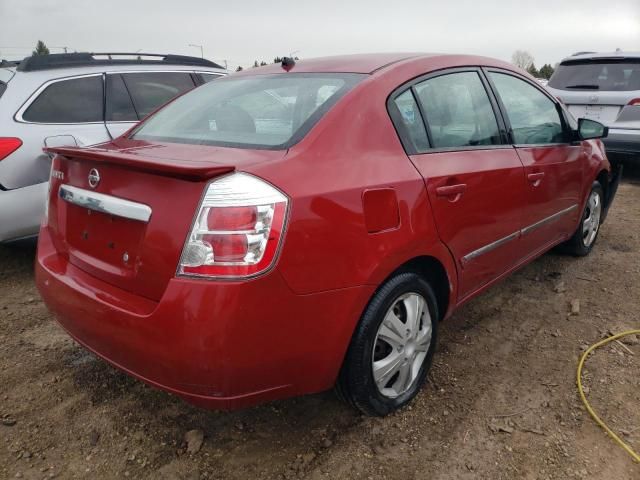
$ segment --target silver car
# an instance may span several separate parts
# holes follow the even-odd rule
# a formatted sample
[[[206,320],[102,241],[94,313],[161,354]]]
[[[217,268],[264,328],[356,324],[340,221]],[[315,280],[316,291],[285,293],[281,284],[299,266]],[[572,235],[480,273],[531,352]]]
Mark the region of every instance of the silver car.
[[[609,134],[604,140],[608,158],[614,161],[640,163],[640,53],[634,53],[617,51],[613,53],[581,53],[564,59],[559,65],[548,83],[547,88],[568,107],[569,111],[577,118],[589,118],[609,126]]]
[[[28,57],[20,62],[0,62],[0,243],[37,235],[48,185],[50,158],[41,150],[45,146],[85,146],[104,142],[121,135],[149,113],[175,96],[227,73],[225,69],[208,60],[187,56],[144,54],[101,54],[75,53]]]

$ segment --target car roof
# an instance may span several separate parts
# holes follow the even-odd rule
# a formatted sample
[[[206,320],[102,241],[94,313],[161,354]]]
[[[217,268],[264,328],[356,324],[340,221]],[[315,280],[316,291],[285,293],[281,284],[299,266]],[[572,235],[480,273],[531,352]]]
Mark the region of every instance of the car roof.
[[[51,54],[43,56],[28,57],[18,62],[11,62],[3,61],[0,66],[36,82],[68,77],[106,72],[118,72],[133,71],[137,72],[152,71],[193,71],[212,72],[224,74],[226,70],[215,63],[199,57],[193,57],[176,55],[152,54],[142,53],[138,54],[116,53],[72,53],[70,54]]]
[[[615,60],[622,60],[627,58],[636,59],[640,59],[640,52],[614,51],[616,52],[581,52],[565,58],[560,62],[562,63],[569,62],[567,63],[593,60],[604,60],[608,59]]]
[[[521,71],[509,63],[487,57],[469,55],[411,52],[401,52],[399,53],[372,53],[313,58],[306,60],[297,60],[295,65],[289,71],[293,73],[349,73],[372,74],[379,72],[386,72],[401,66],[418,66],[426,71],[434,69],[463,66],[484,66],[504,68],[517,71]],[[284,74],[288,72],[278,62],[266,66],[244,70],[233,75],[234,77],[240,75]]]
[[[412,57],[421,56],[427,56],[430,54],[418,53],[396,52],[394,53],[377,53],[355,54],[320,57],[301,60],[297,60],[292,71],[299,73],[310,73],[314,72],[331,73],[358,73],[369,74],[386,66]],[[261,67],[248,69],[238,72],[239,75],[254,74],[282,73],[283,69],[280,63],[276,63]]]
[[[385,71],[399,64],[405,65],[413,63],[424,65],[428,70],[429,64],[433,64],[435,68],[440,68],[441,64],[449,62],[454,66],[464,65],[475,66],[492,66],[519,70],[512,65],[492,58],[479,56],[452,54],[412,52],[397,52],[395,53],[381,53],[357,54],[322,57],[302,60],[298,60],[290,71],[294,73],[347,73],[372,74],[381,71]],[[281,74],[286,72],[281,64],[271,64],[266,66],[244,70],[233,75]]]

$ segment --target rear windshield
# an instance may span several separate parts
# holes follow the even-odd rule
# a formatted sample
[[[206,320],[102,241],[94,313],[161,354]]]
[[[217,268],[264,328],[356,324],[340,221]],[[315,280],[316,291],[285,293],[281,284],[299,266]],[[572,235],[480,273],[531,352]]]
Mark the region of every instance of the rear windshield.
[[[287,148],[301,139],[333,104],[365,76],[358,74],[332,74],[328,73],[302,74],[287,74],[228,77],[204,85],[178,98],[138,127],[132,134],[132,138],[151,141],[253,148],[280,149]]]
[[[548,85],[553,88],[567,90],[587,90],[620,91],[640,90],[640,59],[627,59],[620,61],[613,61],[609,59],[604,60],[571,61],[560,64],[551,78]]]

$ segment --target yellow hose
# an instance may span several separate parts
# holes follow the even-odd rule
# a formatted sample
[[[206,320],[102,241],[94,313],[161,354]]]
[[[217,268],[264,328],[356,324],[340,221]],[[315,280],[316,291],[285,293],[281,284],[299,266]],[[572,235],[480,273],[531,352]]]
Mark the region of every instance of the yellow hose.
[[[577,385],[581,399],[587,410],[594,420],[608,433],[611,438],[628,453],[630,454],[635,461],[640,463],[640,455],[634,451],[631,447],[618,437],[599,417],[595,412],[587,400],[583,390],[582,381],[582,370],[586,359],[591,352],[600,347],[618,339],[630,335],[640,335],[640,330],[632,330],[614,335],[603,340],[593,345],[586,350],[580,359],[577,370]]]

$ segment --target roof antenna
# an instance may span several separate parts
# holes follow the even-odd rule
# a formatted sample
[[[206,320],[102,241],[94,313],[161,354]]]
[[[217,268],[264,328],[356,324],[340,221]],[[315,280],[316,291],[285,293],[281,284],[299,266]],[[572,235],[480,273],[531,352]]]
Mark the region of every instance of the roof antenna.
[[[294,67],[296,63],[294,59],[290,57],[283,57],[282,62],[281,64],[283,69],[288,72],[289,71]]]

